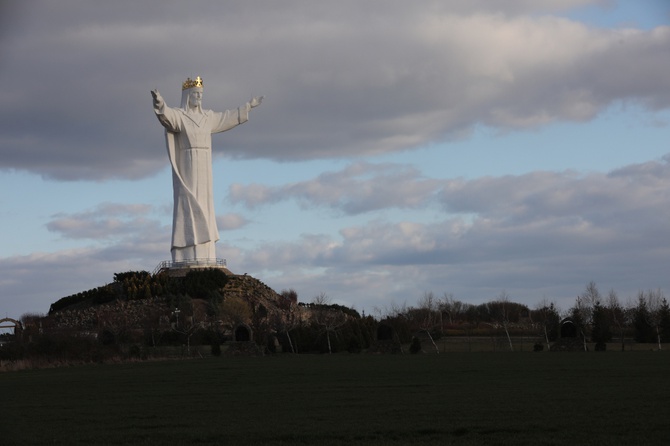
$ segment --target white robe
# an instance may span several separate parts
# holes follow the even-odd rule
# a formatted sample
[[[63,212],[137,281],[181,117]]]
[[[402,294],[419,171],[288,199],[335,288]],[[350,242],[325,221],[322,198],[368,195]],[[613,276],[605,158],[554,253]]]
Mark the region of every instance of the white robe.
[[[247,121],[249,108],[244,106],[234,110],[228,110],[222,113],[205,110],[200,113],[187,112],[183,109],[164,106],[154,110],[157,117],[166,130],[166,143],[173,174],[173,191],[174,197],[172,243],[172,257],[175,262],[198,259],[216,259],[214,244],[219,238],[213,199],[212,156],[211,134],[225,131]]]

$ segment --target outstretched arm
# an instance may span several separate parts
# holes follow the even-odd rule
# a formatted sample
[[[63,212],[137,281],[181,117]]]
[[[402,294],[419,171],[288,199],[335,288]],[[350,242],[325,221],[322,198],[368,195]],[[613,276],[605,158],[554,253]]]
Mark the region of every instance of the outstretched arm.
[[[260,105],[264,97],[262,96],[252,98],[249,102],[248,102],[237,109],[229,110],[222,113],[216,113],[216,118],[213,122],[212,129],[212,133],[216,133],[228,130],[240,124],[247,122],[249,118],[249,111],[254,108]]]
[[[156,88],[151,91],[153,99],[153,105],[155,114],[160,122],[168,131],[175,132],[179,132],[180,121],[177,117],[175,112],[171,108],[166,105],[164,100]]]

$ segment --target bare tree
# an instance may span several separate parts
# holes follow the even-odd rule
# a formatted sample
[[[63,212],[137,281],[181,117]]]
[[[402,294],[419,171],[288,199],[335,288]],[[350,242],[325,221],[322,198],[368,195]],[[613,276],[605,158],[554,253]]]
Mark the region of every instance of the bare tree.
[[[611,316],[611,320],[616,326],[619,334],[621,345],[621,351],[625,351],[625,329],[629,322],[629,312],[620,303],[616,293],[613,289],[608,293],[607,308]]]
[[[588,350],[586,342],[586,335],[585,328],[587,325],[588,316],[585,314],[590,313],[590,310],[579,295],[576,299],[575,305],[570,312],[570,316],[576,328],[582,336],[583,346],[584,351]]]
[[[649,290],[647,294],[647,303],[649,319],[648,321],[655,331],[657,341],[658,349],[662,350],[661,336],[662,306],[665,299],[661,290],[657,289],[658,290]]]
[[[510,350],[513,351],[513,344],[511,340],[511,336],[509,330],[513,317],[518,321],[518,314],[513,312],[513,307],[517,307],[518,305],[512,304],[506,291],[502,291],[496,300],[482,304],[477,307],[483,319],[489,321],[486,323],[497,330],[502,327],[505,332]],[[494,350],[496,347],[496,337],[493,338]]]
[[[292,330],[300,324],[300,320],[297,307],[298,295],[294,289],[287,290],[283,290],[280,294],[279,305],[281,312],[276,313],[274,320],[274,324],[277,332],[286,334],[286,336],[292,353],[296,353],[296,349],[292,340],[290,333]]]
[[[447,293],[445,292],[442,299],[439,303],[440,310],[442,314],[446,314],[448,318],[448,322],[451,326],[453,324],[456,317],[461,314],[463,303],[455,299],[452,293]]]
[[[173,331],[182,334],[186,338],[187,356],[191,356],[190,345],[190,340],[198,328],[202,328],[207,317],[206,310],[203,305],[194,305],[193,301],[188,303],[184,303],[179,307],[176,308],[172,313],[173,322],[172,327]]]
[[[597,302],[598,304],[602,299],[599,291],[595,283],[596,282],[591,281],[586,287],[585,293],[581,295],[579,299],[580,303],[580,309],[581,313],[585,320],[584,321],[587,326],[591,324],[593,315],[593,310]]]
[[[471,351],[471,333],[473,321],[473,315],[477,314],[476,308],[474,305],[460,301],[455,299],[452,293],[447,293],[445,292],[442,299],[439,303],[442,318],[446,315],[448,324],[454,326],[452,325],[458,324],[460,329],[464,331],[468,341],[468,347]]]
[[[503,290],[500,294],[498,298],[498,302],[500,303],[500,319],[508,340],[510,351],[514,351],[513,345],[509,331],[510,318],[509,309],[509,302],[510,304],[509,296],[507,292]]]
[[[555,302],[550,302],[544,299],[533,313],[533,319],[541,326],[541,330],[545,340],[548,351],[550,348],[550,340],[555,339],[557,335],[558,328],[560,321],[559,311],[554,303]]]
[[[587,338],[587,327],[591,327],[593,320],[593,312],[595,305],[601,301],[601,296],[595,282],[591,281],[587,285],[584,293],[576,298],[576,302],[571,311],[571,316],[582,337],[584,350],[588,350],[586,342]]]
[[[322,292],[313,299],[313,312],[316,323],[321,326],[326,335],[329,354],[332,354],[331,333],[337,337],[337,330],[345,324],[347,320],[346,316],[340,309],[331,308],[330,303],[330,299],[326,293]]]
[[[439,348],[435,342],[431,332],[437,327],[441,326],[442,313],[440,310],[440,304],[439,300],[435,298],[432,292],[426,292],[423,297],[419,302],[419,308],[420,314],[418,320],[420,330],[426,334],[430,340],[437,354],[439,354]]]

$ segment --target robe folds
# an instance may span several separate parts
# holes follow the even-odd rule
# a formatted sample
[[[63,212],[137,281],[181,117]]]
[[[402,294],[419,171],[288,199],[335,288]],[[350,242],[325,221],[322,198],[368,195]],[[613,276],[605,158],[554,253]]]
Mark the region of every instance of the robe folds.
[[[212,152],[211,135],[228,130],[248,120],[248,107],[243,106],[237,109],[218,112],[204,109],[201,113],[179,108],[171,108],[164,105],[154,111],[166,131],[166,146],[172,169],[173,185],[173,219],[171,251],[174,261],[188,260],[195,257],[193,253],[202,252],[209,258],[215,257],[214,244],[219,238],[213,199]],[[201,245],[209,245],[206,250],[196,249]]]

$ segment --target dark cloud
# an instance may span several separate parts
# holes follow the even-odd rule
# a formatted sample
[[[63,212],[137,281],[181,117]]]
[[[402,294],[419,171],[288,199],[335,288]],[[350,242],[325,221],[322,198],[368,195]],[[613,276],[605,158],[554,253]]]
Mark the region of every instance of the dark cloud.
[[[123,1],[100,4],[78,1],[23,3],[4,7],[20,26],[9,26],[0,44],[2,59],[0,82],[7,85],[0,114],[0,168],[25,170],[60,179],[138,178],[153,174],[164,165],[163,134],[151,110],[150,89],[159,88],[170,105],[177,105],[181,80],[199,73],[206,82],[205,106],[216,109],[236,107],[255,94],[266,94],[266,102],[253,113],[251,123],[215,138],[215,146],[227,156],[284,160],[356,156],[412,149],[423,145],[458,138],[479,122],[500,129],[537,127],[557,120],[589,120],[615,101],[634,101],[655,110],[670,105],[669,57],[670,27],[650,31],[593,29],[562,18],[526,15],[522,12],[552,11],[595,2],[531,2],[527,1],[485,2],[430,2],[419,8],[407,2],[389,1],[380,9],[371,2],[332,2],[321,4],[296,0],[292,2],[256,2],[242,6],[200,1],[197,7],[181,2],[165,2],[152,6]]]

